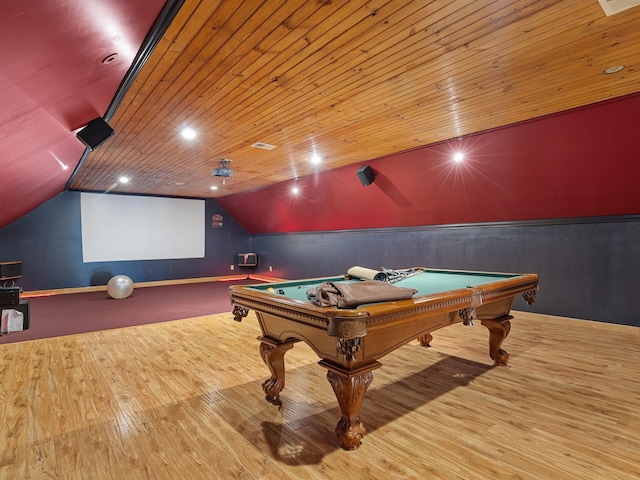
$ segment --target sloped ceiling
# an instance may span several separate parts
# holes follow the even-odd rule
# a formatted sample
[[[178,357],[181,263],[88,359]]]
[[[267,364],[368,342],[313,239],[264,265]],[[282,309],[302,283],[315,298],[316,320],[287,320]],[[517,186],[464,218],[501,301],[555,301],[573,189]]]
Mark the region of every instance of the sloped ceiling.
[[[0,4],[0,41],[3,46],[0,62],[0,226],[4,226],[62,191],[86,148],[76,138],[74,132],[94,118],[104,116],[127,72],[165,4],[165,0],[141,0],[133,2],[126,0],[67,0],[63,1],[3,0]]]
[[[0,5],[0,35],[6,48],[0,68],[2,110],[0,114],[0,227],[23,215],[64,189],[204,198],[228,197],[320,171],[329,170],[626,95],[640,91],[640,7],[607,17],[597,1],[460,1],[359,0],[255,2],[187,0],[108,119],[117,134],[93,152],[87,153],[73,132],[95,117],[105,115],[145,39],[165,4],[159,1],[85,0],[43,2],[8,0]],[[210,176],[222,159],[232,159],[233,178]],[[178,135],[188,125],[198,134],[190,143]],[[255,141],[277,146],[272,151],[253,148]],[[622,71],[608,76],[604,69],[624,64]],[[314,151],[323,158],[320,165],[309,162]],[[122,174],[132,178],[125,186],[116,181]]]

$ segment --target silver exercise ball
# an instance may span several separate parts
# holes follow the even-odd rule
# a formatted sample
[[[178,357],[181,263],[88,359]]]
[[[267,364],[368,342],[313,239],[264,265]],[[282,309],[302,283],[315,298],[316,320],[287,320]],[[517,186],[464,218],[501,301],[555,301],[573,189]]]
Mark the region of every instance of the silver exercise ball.
[[[134,289],[134,287],[132,279],[125,275],[117,275],[112,277],[109,281],[107,285],[107,291],[110,297],[114,299],[124,299],[130,296]]]

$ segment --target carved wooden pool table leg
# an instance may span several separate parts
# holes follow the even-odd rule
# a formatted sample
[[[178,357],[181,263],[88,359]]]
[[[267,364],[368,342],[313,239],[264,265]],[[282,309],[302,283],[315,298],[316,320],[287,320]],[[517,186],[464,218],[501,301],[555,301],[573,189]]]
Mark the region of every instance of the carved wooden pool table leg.
[[[279,396],[280,392],[284,389],[285,383],[285,373],[284,356],[287,351],[293,347],[295,341],[283,343],[277,343],[261,337],[260,352],[261,357],[271,372],[271,377],[262,384],[267,400],[272,403],[278,405],[281,403]]]
[[[431,347],[430,343],[432,342],[433,338],[433,337],[430,332],[428,332],[418,337],[418,340],[422,346]]]
[[[341,417],[334,431],[340,440],[342,448],[346,450],[354,450],[359,447],[366,430],[360,419],[359,414],[364,398],[367,389],[372,382],[373,378],[372,370],[382,365],[377,362],[360,369],[349,372],[322,361],[319,363],[328,369],[327,378],[333,389],[339,404],[341,412]]]
[[[508,315],[494,319],[485,319],[481,320],[482,325],[489,329],[490,336],[489,339],[489,346],[490,356],[494,361],[496,365],[507,365],[509,357],[509,354],[501,348],[502,343],[509,333],[511,327],[510,320],[514,317]]]

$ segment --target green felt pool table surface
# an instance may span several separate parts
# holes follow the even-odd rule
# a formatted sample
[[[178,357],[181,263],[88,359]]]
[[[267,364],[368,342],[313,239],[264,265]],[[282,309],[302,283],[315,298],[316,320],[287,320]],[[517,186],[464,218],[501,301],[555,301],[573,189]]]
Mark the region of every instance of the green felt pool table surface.
[[[410,277],[402,279],[394,283],[395,286],[415,289],[419,292],[415,296],[421,296],[465,288],[472,288],[498,281],[516,277],[519,274],[509,274],[485,272],[455,271],[437,270],[433,269],[422,272]],[[278,291],[283,291],[284,296],[298,300],[307,300],[306,290],[319,286],[322,282],[345,283],[359,282],[361,279],[345,279],[345,275],[332,277],[298,280],[250,286],[250,288],[278,295]]]

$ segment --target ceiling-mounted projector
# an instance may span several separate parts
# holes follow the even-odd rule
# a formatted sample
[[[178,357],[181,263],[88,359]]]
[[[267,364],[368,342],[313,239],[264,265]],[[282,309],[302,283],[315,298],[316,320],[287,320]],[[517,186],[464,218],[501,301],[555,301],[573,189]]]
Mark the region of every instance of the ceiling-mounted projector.
[[[222,159],[221,162],[222,167],[216,168],[213,169],[211,173],[212,176],[221,177],[232,177],[233,173],[232,169],[228,168],[228,166],[231,162],[231,160],[226,159]]]

